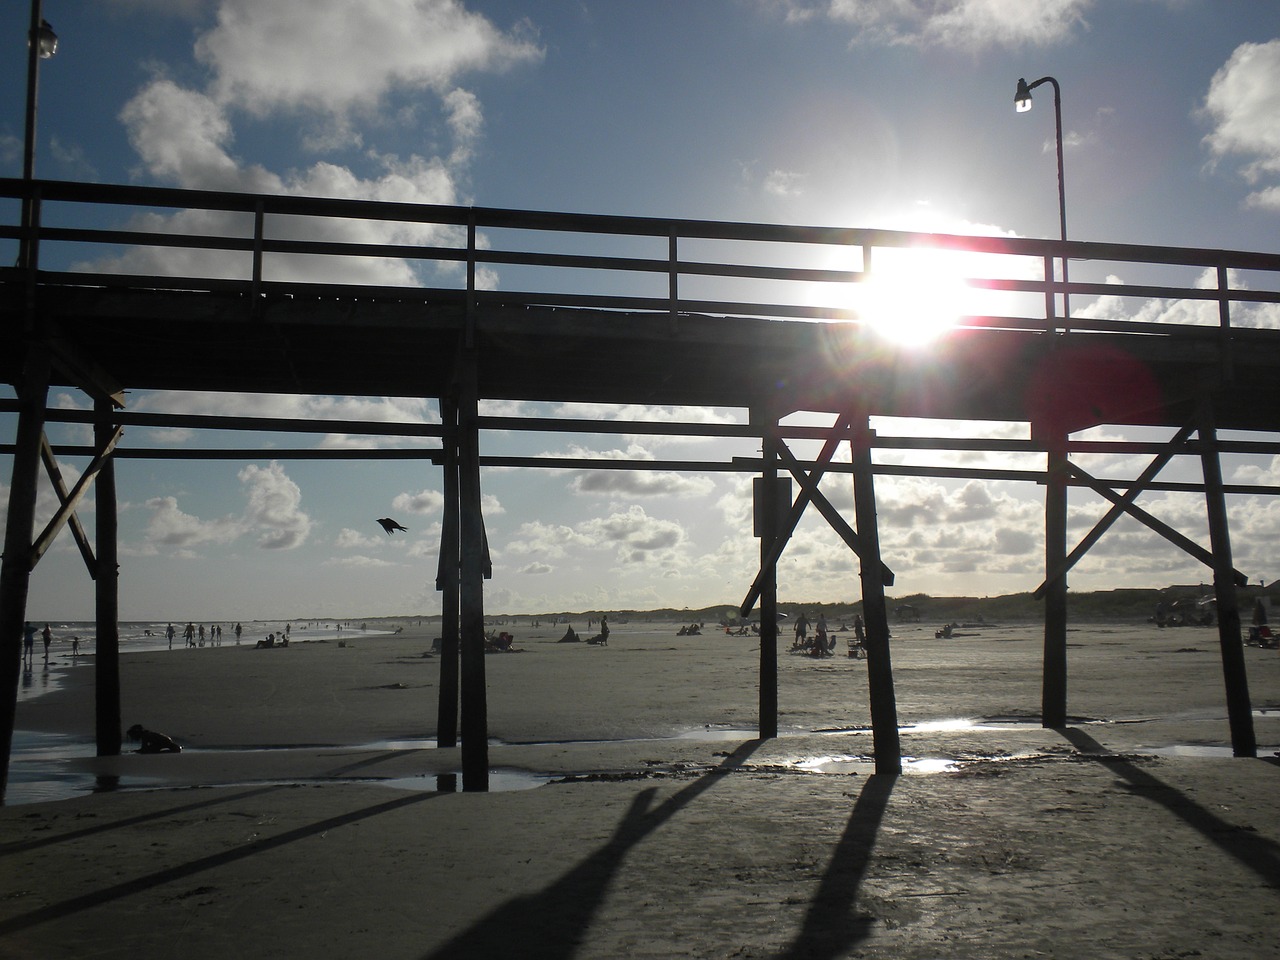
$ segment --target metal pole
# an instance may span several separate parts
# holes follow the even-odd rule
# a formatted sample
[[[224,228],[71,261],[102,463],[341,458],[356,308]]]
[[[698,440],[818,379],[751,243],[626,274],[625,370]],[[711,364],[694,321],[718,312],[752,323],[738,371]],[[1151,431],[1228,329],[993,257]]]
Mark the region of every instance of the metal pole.
[[[1056,128],[1059,208],[1060,212],[1060,239],[1065,243],[1067,238],[1064,163],[1064,144],[1061,105],[1061,94],[1058,82],[1052,77],[1044,78],[1053,86]],[[1062,272],[1064,288],[1063,302],[1064,331],[1070,331],[1070,318],[1069,295],[1065,288],[1069,280],[1068,258],[1064,249],[1062,255]]]
[[[38,97],[39,57],[38,35],[42,21],[41,0],[31,0],[28,39],[28,50],[23,165],[23,179],[27,188],[22,201],[22,233],[20,240],[18,266],[26,268],[30,263],[32,239],[29,234],[34,220],[34,201],[30,191],[35,169],[35,155]]]

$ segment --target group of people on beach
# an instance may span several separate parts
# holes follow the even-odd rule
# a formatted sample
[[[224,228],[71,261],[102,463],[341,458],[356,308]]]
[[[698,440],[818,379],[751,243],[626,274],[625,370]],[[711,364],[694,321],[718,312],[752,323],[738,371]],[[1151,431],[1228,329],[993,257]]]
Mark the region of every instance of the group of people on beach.
[[[834,656],[838,638],[837,634],[829,632],[825,615],[820,613],[814,626],[814,634],[810,638],[809,633],[810,622],[806,613],[802,611],[797,618],[794,629],[795,637],[791,649],[792,653],[804,654],[817,658]],[[848,641],[848,658],[859,659],[865,654],[865,628],[861,615],[856,615]],[[840,629],[844,632],[849,632],[850,628],[842,625]]]
[[[220,646],[222,642],[222,626],[218,624],[210,625],[207,632],[204,624],[196,625],[192,622],[188,622],[182,633],[185,647],[204,647],[207,641],[210,646]],[[167,625],[165,633],[169,649],[172,649],[174,640],[178,634],[172,622]],[[234,626],[235,644],[241,643],[242,627],[238,621]]]
[[[50,650],[53,639],[52,629],[48,623],[44,624],[43,630],[39,630],[35,625],[28,621],[24,625],[22,664],[25,671],[33,668],[34,659],[35,637],[38,631],[43,641],[44,651],[44,664],[49,664]],[[74,635],[71,639],[73,658],[79,655],[79,637]]]

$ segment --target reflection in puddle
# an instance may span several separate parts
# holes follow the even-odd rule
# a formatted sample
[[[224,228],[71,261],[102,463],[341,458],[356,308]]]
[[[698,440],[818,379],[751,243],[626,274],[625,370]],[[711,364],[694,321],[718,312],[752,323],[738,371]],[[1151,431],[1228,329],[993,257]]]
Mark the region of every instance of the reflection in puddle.
[[[83,771],[70,769],[71,762],[96,756],[96,746],[94,742],[59,734],[15,731],[10,761],[8,784],[4,800],[7,806],[66,799],[88,793],[149,785],[154,785],[155,781],[139,777],[97,776]]]
[[[828,755],[792,761],[792,766],[801,771],[812,773],[841,775],[868,774],[874,771],[874,758],[861,755]],[[905,756],[901,758],[903,772],[911,774],[932,774],[953,772],[959,769],[967,762],[979,762],[937,757],[922,758]]]
[[[462,778],[458,773],[426,774],[419,776],[374,780],[370,782],[397,789],[432,792],[456,792],[461,788]],[[548,775],[518,770],[490,770],[488,776],[488,792],[509,792],[536,788],[550,782],[555,778]]]
[[[168,783],[162,779],[97,774],[72,768],[96,753],[93,741],[56,734],[15,731],[6,803],[14,805],[66,799],[94,792],[164,788]],[[299,751],[352,754],[437,749],[435,738],[403,738],[348,745],[291,745],[243,747],[189,748],[192,753],[223,754]],[[270,781],[270,785],[295,786],[346,783],[378,784],[406,791],[459,792],[463,778],[457,771],[391,778],[336,776]],[[904,733],[920,734],[979,733],[1017,730],[1039,725],[1038,718],[1002,717],[936,719],[902,727]],[[798,773],[822,775],[868,775],[874,771],[874,758],[868,754],[830,754],[796,757],[780,762]],[[673,741],[758,741],[758,730],[706,725],[675,732],[670,736],[619,740],[574,740],[554,741],[559,746],[630,742],[663,743]],[[1041,754],[973,755],[957,757],[902,757],[902,769],[905,774],[950,774],[977,763],[1023,759]],[[566,778],[566,774],[549,775],[508,768],[489,771],[489,792],[526,790]],[[1223,744],[1173,744],[1125,751],[1155,756],[1226,758],[1234,756],[1230,746]],[[817,736],[844,735],[862,740],[871,730],[860,728],[779,731],[778,740]],[[504,744],[492,738],[490,744],[511,747],[547,745],[547,741]],[[206,783],[201,786],[242,786],[238,783]],[[584,771],[568,778],[592,776]]]

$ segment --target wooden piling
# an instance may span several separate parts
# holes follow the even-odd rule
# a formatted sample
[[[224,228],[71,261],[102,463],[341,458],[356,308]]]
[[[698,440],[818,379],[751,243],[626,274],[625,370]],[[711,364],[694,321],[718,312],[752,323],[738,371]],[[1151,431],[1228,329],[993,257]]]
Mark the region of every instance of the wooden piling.
[[[901,773],[901,753],[891,661],[883,566],[881,561],[871,451],[872,432],[864,415],[859,420],[851,438],[854,486],[855,512],[858,537],[861,546],[860,571],[866,638],[870,711],[872,724],[875,774],[895,776]]]
[[[1068,484],[1066,433],[1048,427],[1041,433],[1046,441],[1047,471],[1045,490],[1045,565],[1043,670],[1042,685],[1042,728],[1060,728],[1066,726],[1067,678],[1066,637],[1067,627],[1067,579],[1066,575]]]
[[[1257,747],[1244,656],[1226,504],[1212,403],[1206,398],[1199,409],[1199,434],[1210,540],[1213,557],[1213,582],[1217,608],[1217,621],[1233,753],[1236,757],[1257,757]]]
[[[18,398],[18,420],[13,458],[3,556],[0,560],[0,802],[6,792],[14,728],[18,685],[21,679],[23,635],[30,576],[33,532],[41,449],[50,376],[50,358],[44,343],[34,342],[28,348]]]
[[[778,635],[776,562],[769,564],[782,515],[779,511],[779,491],[785,489],[778,476],[777,461],[781,440],[778,433],[778,423],[771,413],[759,408],[752,408],[752,416],[761,430],[764,465],[754,501],[756,532],[759,538],[763,580],[760,594],[758,732],[761,740],[775,738],[778,733]]]
[[[118,513],[114,457],[109,456],[98,473],[95,483],[96,553],[95,598],[96,628],[95,653],[95,731],[98,756],[117,756],[121,753],[122,735],[122,708],[120,684],[119,629]],[[101,450],[112,440],[115,426],[111,419],[115,407],[110,401],[98,400],[95,404],[95,445]]]
[[[464,792],[483,792],[488,790],[488,739],[484,636],[483,585],[486,550],[482,515],[479,456],[477,360],[474,350],[463,349],[460,362],[459,427],[458,434],[460,541],[461,748]]]
[[[459,523],[458,444],[458,407],[454,398],[442,397],[439,403],[444,428],[442,462],[444,499],[437,585],[442,597],[441,659],[437,717],[437,746],[443,748],[456,747],[458,734],[459,671]]]

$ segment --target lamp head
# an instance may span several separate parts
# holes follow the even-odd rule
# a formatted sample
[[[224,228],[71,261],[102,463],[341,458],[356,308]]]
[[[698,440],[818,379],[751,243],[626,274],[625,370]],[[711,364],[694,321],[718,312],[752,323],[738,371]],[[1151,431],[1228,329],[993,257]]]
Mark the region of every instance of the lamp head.
[[[1015,110],[1020,113],[1029,111],[1032,106],[1032,97],[1030,89],[1024,78],[1020,78],[1018,82],[1015,97]]]
[[[53,56],[57,50],[58,38],[48,21],[42,20],[33,40],[40,58],[47,59]]]

